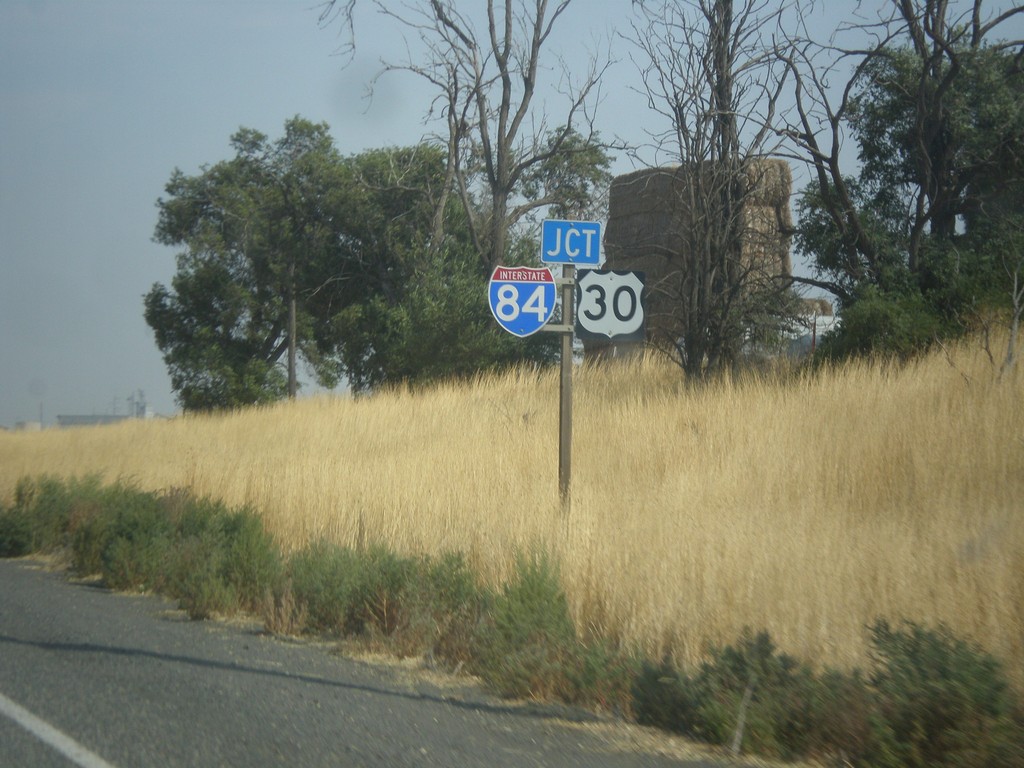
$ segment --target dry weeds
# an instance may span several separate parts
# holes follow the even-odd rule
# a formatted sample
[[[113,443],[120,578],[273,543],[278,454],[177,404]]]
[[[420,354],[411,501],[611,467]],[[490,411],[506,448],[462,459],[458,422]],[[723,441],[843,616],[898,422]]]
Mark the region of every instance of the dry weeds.
[[[223,415],[39,433],[0,434],[0,495],[10,498],[18,477],[43,473],[130,479],[143,489],[185,488],[259,510],[284,548],[294,549],[320,537],[344,544],[383,543],[402,553],[461,550],[488,580],[508,575],[517,549],[541,543],[555,553],[578,627],[687,664],[701,657],[709,643],[732,642],[744,626],[767,629],[782,650],[811,661],[845,668],[866,663],[866,625],[878,617],[945,624],[1002,658],[1016,683],[1024,683],[1024,380],[1021,368],[1001,380],[976,342],[902,367],[860,362],[820,373],[726,381],[705,389],[685,388],[676,370],[656,362],[577,371],[571,514],[562,515],[557,492],[557,375],[524,371],[421,391],[398,390],[358,399],[323,397]]]

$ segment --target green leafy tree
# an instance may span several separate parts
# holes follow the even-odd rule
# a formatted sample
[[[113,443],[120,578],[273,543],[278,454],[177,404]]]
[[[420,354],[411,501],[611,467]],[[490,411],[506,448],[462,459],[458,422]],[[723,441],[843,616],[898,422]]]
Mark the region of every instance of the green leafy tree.
[[[276,362],[278,355],[275,342],[281,331],[274,329],[275,321],[265,317],[265,307],[254,293],[238,285],[231,264],[206,263],[184,256],[179,259],[179,273],[173,278],[171,290],[157,283],[145,297],[145,319],[154,331],[171,376],[172,387],[180,404],[187,410],[203,410],[267,402],[284,396],[288,390],[286,377]]]
[[[170,290],[158,282],[145,297],[145,317],[165,358],[178,400],[188,410],[239,406],[296,394],[296,358],[302,355],[325,385],[336,382],[340,371],[330,362],[338,340],[318,329],[324,306],[342,302],[359,266],[345,250],[346,241],[336,212],[342,208],[347,187],[344,166],[326,127],[297,117],[286,123],[284,136],[273,142],[257,131],[242,128],[231,139],[236,157],[201,169],[194,177],[175,170],[158,205],[160,212],[155,239],[163,244],[183,247]]]
[[[838,102],[828,102],[828,68],[806,66],[800,73],[796,56],[790,59],[798,86],[797,121],[788,132],[809,157],[817,180],[803,192],[798,247],[812,259],[817,274],[804,282],[827,289],[840,299],[842,325],[822,349],[839,354],[868,351],[909,353],[935,338],[960,333],[983,308],[1009,304],[1017,300],[1011,284],[1020,273],[1021,204],[1024,200],[1024,74],[1020,41],[992,41],[1005,22],[1024,11],[1020,6],[986,19],[980,0],[964,10],[943,0],[892,1],[889,15],[872,28],[879,42],[865,50],[844,51],[840,60],[856,64]],[[861,165],[858,175],[847,173],[840,165],[838,148],[842,132],[848,129],[857,143]]]
[[[343,339],[341,362],[352,389],[361,391],[396,382],[424,382],[465,375],[526,360],[545,362],[554,358],[554,340],[543,335],[522,341],[499,330],[491,316],[486,302],[488,273],[482,271],[460,198],[444,193],[446,159],[443,148],[426,144],[410,149],[374,150],[350,159],[352,173],[359,181],[356,221],[351,231],[353,242],[359,242],[361,259],[378,266],[369,290],[342,310],[332,319],[336,337]],[[437,232],[432,225],[438,205],[443,206],[444,232]],[[519,248],[532,250],[529,243],[519,243]]]
[[[167,186],[168,198],[160,200],[156,240],[183,247],[170,288],[156,283],[145,299],[145,315],[168,366],[178,400],[186,410],[204,410],[272,401],[294,393],[296,358],[302,358],[324,387],[346,380],[357,392],[391,382],[436,380],[524,360],[544,361],[553,357],[551,339],[516,340],[498,330],[487,310],[486,286],[459,197],[450,194],[445,151],[436,145],[374,150],[344,159],[336,152],[326,126],[296,118],[286,124],[285,135],[274,143],[256,131],[242,129],[231,139],[237,156],[188,176],[176,170]],[[441,211],[444,231],[435,228]]]

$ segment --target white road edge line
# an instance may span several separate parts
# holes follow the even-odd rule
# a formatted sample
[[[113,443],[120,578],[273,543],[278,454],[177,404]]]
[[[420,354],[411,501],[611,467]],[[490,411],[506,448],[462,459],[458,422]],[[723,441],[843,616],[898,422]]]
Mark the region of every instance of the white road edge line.
[[[0,693],[0,713],[7,716],[42,741],[61,753],[81,768],[116,768],[71,738]]]

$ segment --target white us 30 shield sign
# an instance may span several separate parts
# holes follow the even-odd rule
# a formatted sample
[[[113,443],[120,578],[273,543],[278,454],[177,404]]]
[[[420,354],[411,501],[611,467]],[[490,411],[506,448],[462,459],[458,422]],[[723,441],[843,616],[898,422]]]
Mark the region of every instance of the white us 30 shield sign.
[[[606,270],[582,270],[577,270],[576,297],[576,336],[582,339],[613,339],[617,341],[643,341],[645,336],[644,273]]]

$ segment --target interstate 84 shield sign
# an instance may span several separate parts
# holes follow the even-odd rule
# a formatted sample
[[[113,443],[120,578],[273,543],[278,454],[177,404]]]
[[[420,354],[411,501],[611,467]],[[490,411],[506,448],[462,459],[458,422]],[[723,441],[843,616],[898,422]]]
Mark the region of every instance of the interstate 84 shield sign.
[[[525,337],[537,332],[550,320],[554,311],[556,292],[554,278],[549,268],[511,267],[497,266],[492,274],[489,285],[489,301],[492,314],[503,329],[519,337]]]

